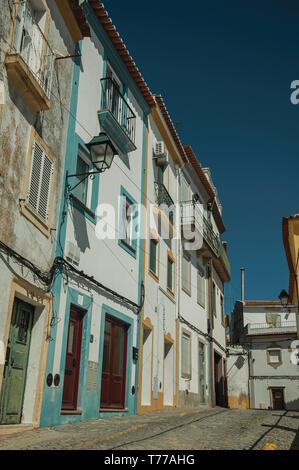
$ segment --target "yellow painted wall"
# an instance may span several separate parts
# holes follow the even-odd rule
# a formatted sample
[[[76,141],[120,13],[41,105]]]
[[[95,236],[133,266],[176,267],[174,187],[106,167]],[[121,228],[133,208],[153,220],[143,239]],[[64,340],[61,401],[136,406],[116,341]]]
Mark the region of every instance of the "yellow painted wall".
[[[295,218],[289,218],[288,220],[289,236],[289,240],[290,250],[294,267],[296,266],[297,258],[298,258],[299,246],[299,216]],[[293,304],[297,303],[297,298],[296,285],[294,285],[293,292],[293,298],[289,300]],[[297,271],[297,275],[299,278],[299,264],[298,262]]]

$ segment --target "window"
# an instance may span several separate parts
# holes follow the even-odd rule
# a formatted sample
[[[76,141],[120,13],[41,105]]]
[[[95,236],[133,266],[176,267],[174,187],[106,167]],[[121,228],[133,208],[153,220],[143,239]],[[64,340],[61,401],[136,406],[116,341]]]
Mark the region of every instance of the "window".
[[[191,265],[190,258],[185,254],[183,254],[182,259],[182,289],[190,295],[191,295]]]
[[[120,235],[119,244],[131,254],[136,257],[137,244],[138,212],[136,203],[134,199],[128,194],[124,188],[121,188],[120,209]]]
[[[185,378],[191,378],[191,334],[183,330],[182,335],[182,361],[181,365],[182,369],[182,377]]]
[[[167,257],[167,290],[170,291],[171,294],[173,294],[174,290],[174,259],[171,253],[172,252],[168,252]]]
[[[204,272],[200,267],[197,272],[197,302],[203,307],[205,307],[205,279]]]
[[[33,2],[28,0],[23,2],[19,2],[16,11],[12,53],[16,52],[20,54],[22,58],[46,92],[48,94],[50,83],[51,73],[53,62],[53,57],[46,40],[44,34],[46,22],[47,11],[43,0],[36,0]]]
[[[181,200],[182,202],[186,202],[190,200],[189,189],[189,187],[187,183],[184,178],[182,178],[181,191]]]
[[[282,363],[281,358],[281,350],[279,349],[268,349],[267,353],[268,357],[268,363],[273,365],[277,365]]]
[[[45,223],[48,221],[49,213],[49,202],[51,183],[53,172],[53,163],[50,157],[46,153],[41,145],[35,140],[33,147],[30,176],[30,181],[27,199],[27,203],[34,211]]]
[[[217,315],[216,310],[216,286],[214,281],[212,284],[212,312],[216,318]]]
[[[76,175],[82,175],[74,177],[74,187],[77,183],[78,185],[73,191],[73,195],[85,206],[90,206],[90,193],[91,185],[92,181],[88,178],[83,179],[84,177],[83,175],[91,171],[91,163],[88,162],[87,158],[84,158],[82,154],[79,154],[77,158]],[[81,179],[83,181],[80,183]]]
[[[221,302],[221,320],[223,325],[224,325],[225,319],[225,312],[224,299],[223,295],[220,296]]]
[[[35,130],[32,127],[27,158],[27,164],[21,202],[21,213],[27,218],[43,233],[49,237],[53,194],[55,181],[55,169],[56,161],[54,156]]]
[[[158,240],[152,232],[150,235],[150,243],[149,264],[149,270],[150,274],[154,275],[155,279],[157,280],[159,276],[159,271],[158,273],[159,265],[158,253],[159,251],[159,242]]]

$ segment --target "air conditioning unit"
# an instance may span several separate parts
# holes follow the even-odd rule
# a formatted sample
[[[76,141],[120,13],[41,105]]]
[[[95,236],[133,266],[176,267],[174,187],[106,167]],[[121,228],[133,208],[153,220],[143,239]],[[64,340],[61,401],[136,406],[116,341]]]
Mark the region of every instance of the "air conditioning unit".
[[[68,260],[69,261],[78,266],[80,261],[80,251],[79,247],[72,242],[68,241],[67,244],[66,257]]]
[[[158,141],[155,143],[154,150],[154,157],[156,161],[157,166],[164,166],[168,164],[168,154],[167,149],[164,142],[162,141]]]

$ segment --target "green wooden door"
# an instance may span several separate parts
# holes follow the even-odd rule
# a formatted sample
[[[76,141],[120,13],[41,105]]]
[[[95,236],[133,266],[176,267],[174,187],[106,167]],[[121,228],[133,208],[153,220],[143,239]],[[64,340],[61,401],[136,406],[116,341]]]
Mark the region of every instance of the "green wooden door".
[[[0,399],[0,424],[17,424],[21,422],[21,418],[28,359],[31,334],[33,320],[34,308],[30,305],[23,302],[18,299],[15,299],[13,308],[12,317],[6,354],[5,366]]]

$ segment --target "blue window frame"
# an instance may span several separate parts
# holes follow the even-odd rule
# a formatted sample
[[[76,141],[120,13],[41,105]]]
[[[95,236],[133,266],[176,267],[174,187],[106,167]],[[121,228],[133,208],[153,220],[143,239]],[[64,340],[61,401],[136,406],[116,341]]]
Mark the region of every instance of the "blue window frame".
[[[118,241],[119,245],[135,258],[137,257],[137,247],[138,225],[138,221],[139,217],[137,204],[133,197],[121,186],[120,200],[119,209],[119,237]]]
[[[96,211],[98,203],[99,183],[100,174],[95,174],[92,179],[89,177],[80,184],[72,193],[71,204],[93,223],[96,224]],[[78,174],[83,173],[94,170],[91,163],[90,154],[85,144],[79,136],[75,135],[78,141],[77,148],[77,158],[74,164],[73,174]],[[73,186],[83,177],[73,177],[71,183]]]

